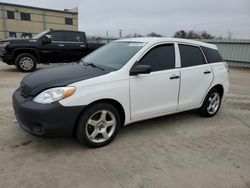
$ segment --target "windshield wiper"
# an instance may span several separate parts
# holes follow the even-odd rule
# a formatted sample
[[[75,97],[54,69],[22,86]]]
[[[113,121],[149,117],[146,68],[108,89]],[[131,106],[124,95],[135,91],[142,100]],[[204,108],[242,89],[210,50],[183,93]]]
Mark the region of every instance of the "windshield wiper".
[[[105,69],[99,66],[98,66],[95,64],[91,62],[82,61],[84,65],[89,66],[93,66],[91,67],[97,68],[103,71],[105,70]]]

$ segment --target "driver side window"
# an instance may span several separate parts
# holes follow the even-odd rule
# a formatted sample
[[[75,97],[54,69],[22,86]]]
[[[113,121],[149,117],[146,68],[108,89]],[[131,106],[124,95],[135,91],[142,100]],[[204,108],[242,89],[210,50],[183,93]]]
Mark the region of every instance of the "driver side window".
[[[146,65],[150,65],[151,67],[151,72],[164,70],[171,69],[175,68],[175,53],[174,44],[162,44],[164,45],[160,45],[153,48],[148,52],[144,55],[144,57],[140,60],[139,64]]]

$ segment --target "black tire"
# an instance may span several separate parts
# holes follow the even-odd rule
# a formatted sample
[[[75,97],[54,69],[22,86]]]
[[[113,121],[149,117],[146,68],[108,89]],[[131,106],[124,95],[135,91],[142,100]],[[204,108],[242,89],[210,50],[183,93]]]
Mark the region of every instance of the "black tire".
[[[201,116],[206,117],[211,117],[215,115],[216,115],[220,108],[222,96],[221,92],[216,88],[212,88],[207,95],[202,105],[198,110],[198,112]],[[209,108],[211,104],[210,100],[212,100],[210,99],[216,96],[217,94],[218,96],[219,101],[216,102],[218,102],[218,106],[213,110],[209,110]]]
[[[97,103],[90,106],[85,110],[84,111],[79,119],[76,131],[76,136],[79,141],[86,146],[95,148],[104,146],[108,144],[114,139],[118,132],[120,128],[121,124],[121,120],[120,115],[117,109],[112,105],[108,103],[100,102],[101,103]],[[99,128],[102,124],[100,121],[102,120],[101,116],[104,111],[106,111],[105,122],[108,122],[107,118],[111,119],[109,122],[112,122],[113,119],[115,119],[115,126],[106,127],[105,127],[103,122],[103,126],[104,127]],[[101,129],[106,129],[106,134],[107,132],[109,136],[105,141],[104,138],[103,134],[99,132],[103,130]],[[91,121],[89,119],[93,120],[96,118],[95,122],[100,122],[95,126],[93,126],[87,122]],[[91,140],[91,135],[95,135],[93,133],[97,131],[98,132],[93,140]],[[103,138],[99,140],[98,136]],[[99,113],[101,113],[100,118],[99,117]]]
[[[24,72],[32,72],[36,69],[37,63],[37,62],[36,58],[32,55],[28,53],[21,53],[23,54],[19,54],[16,58],[15,61],[15,65],[19,71]]]

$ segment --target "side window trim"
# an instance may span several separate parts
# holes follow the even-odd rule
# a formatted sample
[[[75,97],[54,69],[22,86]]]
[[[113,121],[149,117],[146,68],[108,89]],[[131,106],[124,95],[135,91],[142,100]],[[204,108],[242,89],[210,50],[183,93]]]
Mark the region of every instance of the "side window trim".
[[[180,67],[178,68],[188,68],[186,67],[182,67],[181,64],[181,56],[180,52],[179,45],[184,45],[191,46],[199,48],[201,52],[206,63],[203,65],[208,64],[209,64],[207,59],[200,45],[192,44],[193,43],[178,42],[177,44],[179,56],[179,60],[180,58],[179,62],[180,66],[179,64]],[[192,65],[191,67],[193,67]]]
[[[174,42],[175,50],[175,57],[176,55],[175,60],[175,68],[178,69],[176,68],[181,68],[181,59],[180,54],[179,47],[177,42]]]
[[[52,43],[71,43],[82,44],[84,42],[78,42],[64,41],[52,41]]]
[[[84,42],[78,42],[64,41],[52,41],[52,43],[71,43],[82,44]]]
[[[200,49],[206,62],[207,65],[209,63],[205,54],[200,45],[199,47]]]

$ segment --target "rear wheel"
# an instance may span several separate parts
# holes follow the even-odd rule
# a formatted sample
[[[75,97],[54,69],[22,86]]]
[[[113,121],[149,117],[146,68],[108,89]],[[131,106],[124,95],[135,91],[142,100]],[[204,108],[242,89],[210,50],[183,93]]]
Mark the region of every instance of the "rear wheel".
[[[200,109],[198,109],[199,114],[205,117],[211,117],[215,115],[219,110],[221,103],[221,98],[222,98],[221,94],[218,89],[214,88],[207,94],[207,95],[203,103],[203,104]]]
[[[15,61],[15,65],[18,69],[19,70],[22,72],[33,72],[36,68],[37,64],[36,62],[36,58],[32,55],[27,53],[23,53],[19,55],[18,55]]]
[[[77,129],[76,135],[78,140],[82,143],[90,147],[101,147],[106,145],[110,143],[115,137],[119,130],[121,122],[119,113],[116,108],[112,105],[108,103],[98,103],[89,107],[85,110],[80,118]]]

